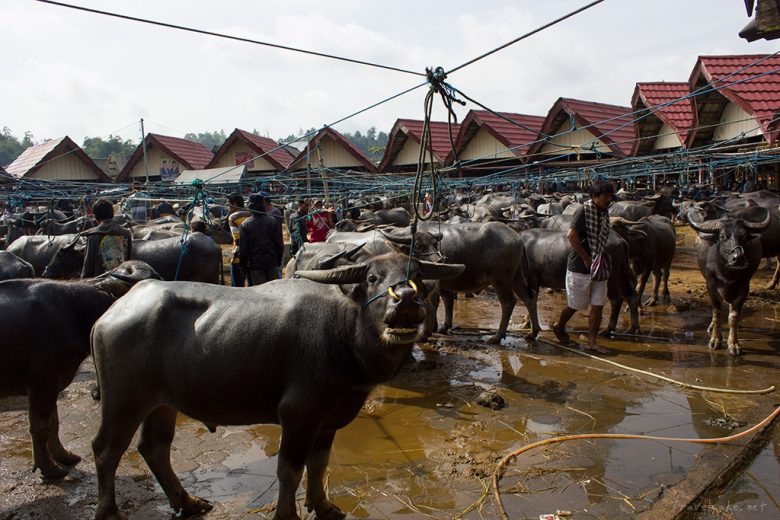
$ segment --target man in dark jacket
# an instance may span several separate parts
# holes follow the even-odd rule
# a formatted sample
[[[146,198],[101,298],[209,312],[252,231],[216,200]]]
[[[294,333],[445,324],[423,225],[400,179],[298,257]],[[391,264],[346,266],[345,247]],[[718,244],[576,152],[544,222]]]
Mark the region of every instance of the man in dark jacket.
[[[252,212],[252,216],[245,220],[240,226],[239,251],[239,262],[242,269],[248,275],[249,285],[258,285],[278,278],[278,267],[282,262],[284,255],[284,248],[281,219],[276,216],[265,211],[266,196],[262,193],[250,195],[248,209]]]
[[[81,277],[85,278],[97,276],[117,267],[123,262],[130,259],[132,243],[132,233],[127,229],[120,226],[113,220],[114,212],[112,204],[107,199],[98,199],[93,206],[93,213],[98,225],[85,233],[87,240],[85,257]]]

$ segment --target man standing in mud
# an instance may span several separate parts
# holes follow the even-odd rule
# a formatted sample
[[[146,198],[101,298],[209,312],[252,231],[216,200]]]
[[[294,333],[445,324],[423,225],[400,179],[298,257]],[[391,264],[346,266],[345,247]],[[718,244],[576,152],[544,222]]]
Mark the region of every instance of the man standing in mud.
[[[557,322],[553,326],[553,332],[561,344],[568,344],[572,343],[565,329],[567,323],[578,310],[585,310],[590,305],[591,309],[588,321],[588,338],[586,349],[601,353],[609,352],[596,344],[596,339],[607,297],[607,281],[610,262],[606,249],[606,245],[610,230],[608,208],[614,199],[614,188],[607,180],[596,180],[589,189],[591,198],[575,213],[567,234],[571,248],[569,252],[565,285],[567,297],[567,304],[563,309]]]

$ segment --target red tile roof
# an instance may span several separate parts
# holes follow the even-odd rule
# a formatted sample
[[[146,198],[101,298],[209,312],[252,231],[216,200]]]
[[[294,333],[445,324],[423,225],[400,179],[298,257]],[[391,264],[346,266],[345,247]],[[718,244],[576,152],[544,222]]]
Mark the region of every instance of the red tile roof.
[[[383,171],[392,166],[395,159],[402,149],[406,140],[410,138],[419,145],[421,143],[424,124],[423,120],[398,119],[391,130],[384,156],[379,166],[379,170]],[[450,125],[446,122],[431,121],[429,127],[431,135],[434,159],[443,165],[451,151],[452,147],[450,139]],[[460,124],[452,124],[452,140],[456,139],[460,128]]]
[[[147,146],[156,145],[179,162],[181,169],[199,170],[205,168],[213,158],[213,153],[203,145],[201,143],[180,138],[150,133],[146,135]],[[130,172],[138,161],[143,160],[143,147],[139,144],[135,151],[115,180],[119,181],[126,180]]]
[[[499,116],[487,110],[470,110],[463,122],[456,143],[456,150],[460,151],[464,149],[470,140],[475,136],[479,129],[483,129],[504,145],[517,157],[521,157],[527,154],[533,143],[540,139],[539,133],[545,120],[545,116],[541,116],[504,112],[498,112]],[[449,159],[454,160],[454,153]]]
[[[562,121],[573,117],[576,122],[578,129],[586,129],[605,144],[615,156],[626,156],[630,155],[635,139],[634,117],[633,110],[629,107],[620,106],[568,98],[559,98],[550,110],[541,129],[541,133],[548,135],[561,132]],[[546,142],[539,142],[532,146],[528,153],[533,154],[539,151]]]
[[[24,177],[38,170],[48,162],[68,153],[74,153],[101,181],[109,181],[111,180],[81,148],[67,136],[59,139],[53,139],[37,145],[28,148],[14,161],[6,167],[6,172],[11,175],[18,178]]]
[[[315,134],[309,141],[307,145],[293,161],[291,165],[298,163],[300,159],[305,158],[310,148],[314,148],[324,137],[328,136],[332,138],[344,148],[349,153],[354,157],[365,167],[368,172],[375,173],[378,171],[376,166],[369,157],[365,155],[362,151],[337,131],[330,127],[325,127]]]
[[[209,168],[213,167],[232,145],[238,140],[245,142],[258,156],[261,156],[273,165],[277,171],[282,171],[288,168],[294,159],[293,155],[288,152],[286,148],[273,140],[269,138],[256,135],[252,133],[239,129],[235,129],[218,150],[206,167]]]
[[[770,143],[777,139],[778,127],[775,120],[780,114],[780,55],[726,55],[722,56],[700,56],[690,76],[689,83],[692,90],[701,85],[703,80],[712,83],[712,87],[717,88],[724,97],[755,117]]]
[[[677,133],[680,139],[684,143],[688,132],[694,123],[693,106],[690,96],[690,89],[688,83],[682,82],[649,82],[645,83],[637,83],[636,95],[643,103],[645,107],[651,109],[654,115],[673,128]]]

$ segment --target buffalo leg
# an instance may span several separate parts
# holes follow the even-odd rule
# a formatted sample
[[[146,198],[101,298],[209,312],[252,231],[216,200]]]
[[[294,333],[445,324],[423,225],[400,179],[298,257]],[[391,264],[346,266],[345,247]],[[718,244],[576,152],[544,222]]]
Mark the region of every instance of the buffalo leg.
[[[339,520],[347,516],[338,507],[328,500],[324,487],[324,475],[328,465],[331,448],[336,431],[320,433],[311,449],[306,465],[307,471],[307,480],[306,505],[308,512],[315,511],[316,518],[326,520]]]
[[[440,292],[441,300],[443,301],[445,309],[445,317],[444,322],[440,328],[439,327],[439,332],[445,334],[451,330],[453,322],[454,299],[455,295],[450,291],[441,290]]]
[[[117,406],[112,410],[107,404],[103,395],[101,417],[101,423],[92,444],[95,461],[98,486],[98,504],[94,520],[120,520],[126,518],[118,509],[116,502],[115,489],[115,479],[116,471],[122,456],[127,449],[132,439],[134,433],[143,419],[143,415],[134,417],[130,410],[131,406]]]
[[[295,494],[302,477],[304,466],[314,445],[319,433],[318,427],[305,420],[308,414],[291,404],[281,403],[279,407],[280,424],[282,431],[277,470],[277,476],[279,483],[279,496],[273,520],[299,520],[296,507]],[[319,464],[323,463],[320,459]]]
[[[741,349],[738,340],[738,325],[743,305],[747,296],[739,296],[729,307],[728,322],[729,327],[728,344],[728,351],[730,355],[737,356],[741,354]]]
[[[722,344],[722,334],[720,325],[722,305],[722,300],[716,288],[711,286],[708,282],[708,290],[712,307],[712,319],[708,330],[710,331],[710,338],[708,346],[711,350],[715,350],[721,348]]]
[[[505,337],[509,322],[516,303],[517,299],[511,287],[497,283],[491,283],[499,300],[501,308],[501,319],[497,333],[486,342],[489,344],[500,344],[501,340]]]
[[[640,303],[641,305],[641,299],[643,295],[646,285],[650,275],[650,270],[647,270],[643,272],[642,271],[636,291],[638,295]],[[648,305],[652,303],[648,302]]]
[[[525,337],[526,340],[532,340],[536,338],[541,330],[538,317],[538,288],[527,287],[524,283],[522,286],[515,286],[515,293],[527,309],[528,315],[526,320],[521,328],[524,328],[525,324],[530,320],[531,326],[531,330]]]
[[[71,466],[78,463],[81,459],[81,457],[73,453],[66,450],[61,443],[59,436],[59,420],[57,407],[56,403],[50,416],[49,425],[48,447],[50,455],[58,462],[66,466]]]
[[[51,427],[52,416],[57,417],[56,408],[56,401],[58,392],[55,386],[49,386],[29,388],[27,392],[29,397],[28,419],[33,451],[34,469],[39,468],[45,479],[58,479],[66,476],[69,471],[54,459],[49,449],[49,439],[52,434],[57,435],[58,431],[52,432]]]
[[[774,289],[780,279],[780,257],[776,257],[776,261],[777,265],[771,281],[770,284],[768,284],[766,288],[769,289]]]
[[[671,297],[669,287],[669,280],[671,265],[666,265],[663,269],[661,273],[663,277],[663,303],[667,304],[671,303]]]
[[[204,513],[214,508],[208,501],[188,494],[181,484],[171,466],[170,459],[170,449],[174,436],[177,411],[173,408],[166,406],[161,406],[152,412],[143,422],[138,450],[157,479],[167,496],[171,507],[182,516]]]

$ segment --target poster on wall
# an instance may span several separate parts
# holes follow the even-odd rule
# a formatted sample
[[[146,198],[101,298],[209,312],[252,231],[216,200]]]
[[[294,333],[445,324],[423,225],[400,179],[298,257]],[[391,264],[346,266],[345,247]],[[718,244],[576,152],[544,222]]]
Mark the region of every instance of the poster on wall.
[[[161,160],[160,172],[160,176],[162,181],[172,181],[179,176],[179,166],[177,161],[173,159],[164,156]]]
[[[237,166],[242,165],[246,165],[247,171],[254,168],[253,154],[250,152],[235,152],[235,165]]]

